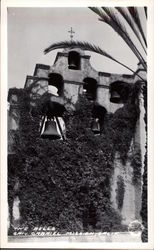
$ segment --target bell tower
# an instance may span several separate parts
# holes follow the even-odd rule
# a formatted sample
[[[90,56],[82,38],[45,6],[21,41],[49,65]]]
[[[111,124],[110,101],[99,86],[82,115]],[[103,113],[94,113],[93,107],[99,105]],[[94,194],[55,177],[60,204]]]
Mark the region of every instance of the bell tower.
[[[67,137],[67,128],[64,123],[63,116],[64,111],[75,110],[76,104],[82,94],[93,106],[90,119],[91,129],[94,135],[98,136],[101,135],[104,128],[104,122],[107,115],[113,115],[127,104],[128,104],[130,87],[134,85],[136,81],[134,75],[129,75],[113,74],[105,72],[99,72],[92,67],[90,63],[90,55],[87,55],[82,49],[75,47],[71,47],[57,53],[54,63],[51,65],[36,64],[33,76],[27,76],[24,88],[27,89],[31,89],[30,95],[31,101],[31,108],[35,107],[35,95],[40,98],[47,93],[49,98],[46,104],[46,113],[42,119],[42,123],[40,126],[40,136],[43,140],[47,138],[51,140],[61,139],[65,140]],[[114,171],[110,185],[112,186],[111,199],[113,206],[122,215],[124,222],[128,224],[136,219],[140,220],[139,211],[140,213],[141,199],[141,183],[135,186],[132,182],[133,174],[133,169],[130,161],[126,161],[127,171],[124,171],[124,166],[119,159],[119,155],[116,155],[114,162]],[[117,201],[117,190],[120,185],[126,190],[123,194],[123,201],[119,207]],[[11,103],[11,97],[9,97],[10,105],[9,118],[10,124],[13,123],[13,112],[16,112],[16,106]],[[72,31],[70,31],[72,40]],[[13,141],[10,140],[10,146]]]

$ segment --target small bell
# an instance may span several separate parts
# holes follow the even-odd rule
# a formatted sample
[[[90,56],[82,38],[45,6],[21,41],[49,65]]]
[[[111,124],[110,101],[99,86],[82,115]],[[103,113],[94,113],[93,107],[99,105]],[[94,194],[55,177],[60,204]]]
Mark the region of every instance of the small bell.
[[[62,138],[61,137],[58,133],[56,125],[56,122],[52,120],[49,120],[45,122],[45,127],[44,131],[41,136],[41,138],[54,140],[58,139]]]
[[[94,96],[93,93],[91,93],[87,91],[86,93],[85,91],[85,94],[86,98],[90,101],[94,100]]]
[[[111,96],[110,101],[114,103],[119,103],[121,98],[120,97],[119,93],[117,91],[113,91],[111,94]]]
[[[77,64],[76,66],[75,62],[72,61],[69,65],[69,69],[77,69]]]
[[[99,122],[95,119],[92,123],[91,130],[92,130],[94,134],[100,134],[100,126]]]
[[[80,54],[78,52],[74,51],[70,51],[68,54],[68,67],[69,69],[78,70],[80,65]]]

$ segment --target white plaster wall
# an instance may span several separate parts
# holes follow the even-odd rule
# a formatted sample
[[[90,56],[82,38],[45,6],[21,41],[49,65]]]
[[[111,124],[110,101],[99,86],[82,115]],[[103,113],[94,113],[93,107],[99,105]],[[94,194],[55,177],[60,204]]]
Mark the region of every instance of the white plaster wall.
[[[132,183],[133,173],[133,169],[131,165],[129,159],[127,162],[125,166],[122,164],[117,154],[114,163],[114,172],[111,181],[111,190],[112,188],[111,195],[111,201],[115,209],[118,210],[116,198],[117,181],[119,175],[123,178],[125,186],[125,191],[124,196],[122,209],[120,210],[119,211],[122,216],[124,224],[129,225],[129,223],[137,219],[137,220],[141,220],[140,214],[141,206],[142,193],[141,190],[141,183],[135,185]]]
[[[39,77],[43,77],[47,78],[49,73],[49,70],[38,68],[35,76]]]
[[[70,99],[72,104],[75,104],[77,102],[79,93],[81,92],[80,89],[81,89],[80,85],[76,84],[71,84],[66,82],[65,84],[64,82],[64,95],[66,98],[67,101],[67,98]]]

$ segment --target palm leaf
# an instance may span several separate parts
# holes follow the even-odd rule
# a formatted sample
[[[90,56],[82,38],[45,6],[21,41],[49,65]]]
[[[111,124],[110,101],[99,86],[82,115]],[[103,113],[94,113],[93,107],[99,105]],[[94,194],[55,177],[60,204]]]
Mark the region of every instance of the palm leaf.
[[[145,15],[147,19],[147,7],[144,7]]]
[[[100,8],[96,7],[87,7],[90,9],[94,12],[101,17],[103,14],[102,10]]]
[[[101,17],[99,20],[104,22],[111,26],[114,30],[115,31],[120,35],[127,44],[129,47],[131,49],[138,59],[142,64],[145,70],[146,70],[146,63],[143,58],[139,51],[137,49],[134,45],[134,44],[129,37],[125,28],[121,23],[119,19],[114,15],[115,14],[108,9],[110,8],[102,8],[108,15],[105,14],[100,8],[94,7],[89,7],[91,10]]]
[[[143,57],[140,53],[136,46],[135,45],[130,38],[125,27],[121,22],[119,18],[115,15],[111,8],[102,7],[102,8],[110,18],[111,19],[109,23],[108,24],[120,35],[127,44],[129,47],[131,49],[142,64],[145,69],[146,69],[146,64]]]
[[[137,8],[133,7],[128,7],[129,12],[136,24],[138,28],[139,29],[145,44],[147,46],[146,38],[144,33],[142,27],[140,19]]]
[[[98,54],[102,55],[112,60],[117,63],[126,68],[135,74],[135,71],[130,68],[126,65],[117,60],[110,55],[99,47],[91,44],[87,42],[75,41],[62,41],[60,42],[54,43],[44,50],[45,55],[46,54],[56,49],[73,48],[79,48],[83,50],[88,51],[94,52]],[[138,75],[143,81],[144,81],[144,79]]]
[[[145,52],[146,54],[146,50],[143,44],[141,39],[140,34],[136,28],[134,24],[134,23],[130,17],[127,13],[126,10],[126,8],[122,7],[116,7],[116,8],[123,17],[127,22],[131,28],[138,39],[141,45]]]

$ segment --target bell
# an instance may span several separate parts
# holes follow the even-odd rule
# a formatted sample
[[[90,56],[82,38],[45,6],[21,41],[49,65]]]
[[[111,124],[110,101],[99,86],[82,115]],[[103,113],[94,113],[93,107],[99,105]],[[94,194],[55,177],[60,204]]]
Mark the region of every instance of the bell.
[[[62,137],[58,134],[57,130],[56,123],[55,121],[46,121],[45,123],[45,127],[44,131],[41,136],[41,138],[48,139],[46,138],[53,140],[59,139]]]
[[[91,130],[92,130],[94,134],[100,134],[100,126],[98,121],[96,120],[95,119],[92,123]]]
[[[69,69],[77,69],[77,66],[74,60],[72,59],[71,58],[69,65]]]
[[[86,92],[85,95],[88,100],[94,100],[93,94],[88,92]]]
[[[120,97],[119,93],[117,91],[113,91],[111,94],[111,96],[110,101],[114,103],[119,103],[121,98]]]

